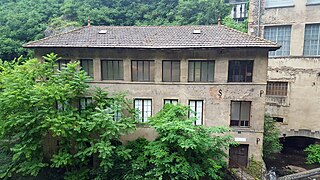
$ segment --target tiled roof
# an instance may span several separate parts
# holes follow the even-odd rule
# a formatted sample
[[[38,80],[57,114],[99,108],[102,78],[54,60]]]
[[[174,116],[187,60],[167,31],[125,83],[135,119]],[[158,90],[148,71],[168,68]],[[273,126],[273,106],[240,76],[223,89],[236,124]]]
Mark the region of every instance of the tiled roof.
[[[224,26],[212,25],[210,26],[87,26],[65,33],[45,38],[25,44],[24,47],[28,48],[51,47],[84,47],[107,48],[206,48],[229,47],[261,47],[275,50],[281,47],[270,41],[243,33]]]

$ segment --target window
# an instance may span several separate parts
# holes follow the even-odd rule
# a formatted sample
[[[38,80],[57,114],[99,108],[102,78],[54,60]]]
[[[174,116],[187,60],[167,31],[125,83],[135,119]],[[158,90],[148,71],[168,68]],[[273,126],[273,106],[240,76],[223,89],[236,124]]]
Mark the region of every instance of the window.
[[[203,101],[201,100],[190,100],[189,103],[189,105],[191,109],[194,112],[190,112],[189,117],[196,117],[195,125],[202,125],[203,123]]]
[[[133,60],[132,63],[132,81],[154,81],[154,61],[148,60]]]
[[[320,0],[307,0],[307,4],[318,4],[319,3],[320,5]]]
[[[81,99],[80,97],[79,103],[79,107],[80,111],[83,110],[85,110],[92,102],[92,98],[90,97],[82,97]]]
[[[267,84],[267,88],[266,95],[283,96],[287,96],[288,82],[268,82]]]
[[[135,109],[139,110],[139,114],[138,117],[141,123],[142,122],[147,122],[149,117],[151,116],[152,112],[152,100],[150,99],[135,99],[134,101],[134,105]]]
[[[101,60],[101,64],[102,68],[101,70],[102,74],[102,80],[123,80],[123,61],[121,60]]]
[[[57,65],[57,69],[60,70],[62,70],[63,67],[66,67],[67,64],[70,63],[70,60],[62,59],[59,60],[54,63]]]
[[[162,62],[162,81],[167,82],[179,82],[180,80],[180,61],[177,60],[173,61],[165,60],[163,61]]]
[[[80,59],[80,65],[83,70],[87,72],[87,74],[91,77],[93,77],[93,60],[91,59]]]
[[[247,101],[231,101],[231,115],[230,126],[248,127],[249,126],[250,116],[251,102]]]
[[[277,43],[282,46],[281,47],[281,48],[275,51],[271,51],[269,52],[269,56],[289,56],[290,54],[290,50],[291,32],[291,26],[266,26],[264,30],[264,38]]]
[[[283,123],[284,122],[284,118],[280,117],[273,117],[273,121],[278,122],[282,122]]]
[[[293,6],[293,0],[267,0],[266,3],[266,7],[269,8],[276,7],[280,7]]]
[[[196,60],[198,61],[192,60],[190,60],[188,66],[188,78],[189,82],[213,82],[214,78],[214,65],[215,65],[214,61],[210,60],[211,61],[204,60],[206,61],[202,61]]]
[[[310,24],[305,26],[305,30],[304,45],[304,55],[309,56],[315,56],[320,55],[320,24]]]
[[[172,104],[177,105],[178,103],[178,99],[164,99],[164,104]]]
[[[228,74],[228,82],[252,82],[253,64],[253,60],[231,60],[229,61]]]

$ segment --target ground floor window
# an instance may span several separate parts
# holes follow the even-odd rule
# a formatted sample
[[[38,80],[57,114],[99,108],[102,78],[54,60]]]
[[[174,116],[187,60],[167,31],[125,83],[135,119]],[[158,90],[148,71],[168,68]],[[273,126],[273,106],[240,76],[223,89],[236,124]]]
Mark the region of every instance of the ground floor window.
[[[164,99],[164,104],[170,104],[177,105],[178,103],[178,99]]]
[[[229,167],[232,168],[247,167],[248,161],[248,153],[249,145],[245,144],[241,144],[235,147],[233,146],[232,145],[229,149]]]
[[[135,110],[136,108],[139,112],[139,113],[138,117],[140,122],[148,122],[148,118],[152,115],[152,100],[150,99],[136,99],[134,100],[134,104]]]
[[[197,120],[195,121],[195,125],[203,125],[203,101],[201,100],[190,100],[189,103],[190,109],[191,107],[192,112],[190,112],[189,117],[196,117]]]

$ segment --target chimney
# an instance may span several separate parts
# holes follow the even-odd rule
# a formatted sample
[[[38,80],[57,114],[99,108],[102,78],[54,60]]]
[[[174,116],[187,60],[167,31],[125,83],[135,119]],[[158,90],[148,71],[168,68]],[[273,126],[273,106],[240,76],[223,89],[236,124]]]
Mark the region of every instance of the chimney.
[[[87,26],[90,26],[91,25],[90,16],[88,16],[88,22]]]
[[[218,20],[218,25],[220,28],[221,23],[221,19],[219,15]]]

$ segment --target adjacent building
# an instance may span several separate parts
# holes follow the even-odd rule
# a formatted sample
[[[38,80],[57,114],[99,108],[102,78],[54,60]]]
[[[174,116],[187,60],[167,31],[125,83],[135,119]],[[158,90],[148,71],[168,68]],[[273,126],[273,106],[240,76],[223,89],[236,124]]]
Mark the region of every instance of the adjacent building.
[[[320,0],[250,0],[249,33],[268,39],[281,45],[282,46],[279,50],[269,53],[268,82],[266,94],[267,98],[266,112],[279,122],[282,133],[281,137],[299,136],[320,139],[320,109],[320,32]]]
[[[231,5],[232,6],[230,16],[232,18],[237,22],[241,22],[245,21],[248,17],[248,0],[225,0],[224,2]]]
[[[60,67],[70,61],[80,61],[81,67],[94,79],[89,82],[92,86],[107,87],[110,92],[127,92],[127,97],[132,99],[134,107],[140,110],[140,122],[147,122],[149,117],[156,113],[167,103],[179,103],[190,106],[196,113],[197,120],[194,125],[217,126],[230,126],[236,141],[240,143],[240,146],[230,148],[230,166],[247,166],[248,157],[253,157],[261,161],[262,151],[263,129],[266,90],[267,80],[268,52],[280,48],[276,44],[269,41],[230,29],[220,25],[213,26],[193,26],[129,27],[107,26],[88,26],[66,33],[46,38],[27,44],[23,47],[34,49],[37,58],[41,59],[44,54],[54,52],[63,58],[58,63]],[[141,127],[133,134],[126,136],[127,139],[134,139],[138,136],[143,136],[150,140],[155,139],[155,134],[151,129]]]

